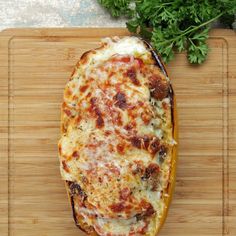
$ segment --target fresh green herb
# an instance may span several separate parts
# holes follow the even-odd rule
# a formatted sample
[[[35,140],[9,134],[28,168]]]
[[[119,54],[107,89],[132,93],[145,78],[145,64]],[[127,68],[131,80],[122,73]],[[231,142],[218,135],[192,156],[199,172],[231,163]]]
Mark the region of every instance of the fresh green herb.
[[[168,62],[174,58],[174,53],[177,52],[187,51],[188,59],[190,63],[202,63],[206,58],[209,50],[206,41],[208,37],[211,24],[217,20],[226,26],[232,27],[232,23],[235,21],[236,7],[236,0],[98,0],[101,5],[108,9],[112,16],[116,17],[123,16],[127,17],[127,27],[130,32],[137,33],[143,37],[150,40],[153,46],[163,58],[164,62]]]

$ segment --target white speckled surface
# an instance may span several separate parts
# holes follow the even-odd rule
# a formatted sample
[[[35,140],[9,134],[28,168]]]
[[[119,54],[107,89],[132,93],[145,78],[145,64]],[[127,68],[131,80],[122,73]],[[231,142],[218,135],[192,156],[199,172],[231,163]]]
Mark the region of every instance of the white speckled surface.
[[[117,20],[112,18],[107,11],[98,4],[97,0],[0,0],[0,31],[7,28],[22,27],[121,27],[121,26],[125,27],[125,19],[121,19]],[[212,27],[220,27],[220,24],[215,23]],[[233,26],[236,28],[236,21]]]
[[[0,30],[7,28],[18,27],[87,27],[116,27],[125,26],[125,20],[116,20],[112,19],[108,13],[97,3],[97,0],[0,0]]]

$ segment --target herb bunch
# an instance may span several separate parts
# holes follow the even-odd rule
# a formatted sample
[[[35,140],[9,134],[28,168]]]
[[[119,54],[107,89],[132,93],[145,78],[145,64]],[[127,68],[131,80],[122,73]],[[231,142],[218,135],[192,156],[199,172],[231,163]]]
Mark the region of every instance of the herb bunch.
[[[190,63],[200,64],[206,59],[209,49],[206,42],[208,37],[211,24],[212,23],[217,20],[226,26],[232,27],[232,23],[234,22],[236,10],[236,0],[98,0],[101,5],[108,9],[113,17],[118,17],[123,16],[127,17],[127,21],[126,25],[130,32],[136,33],[151,41],[152,46],[155,48],[162,57],[163,61],[167,63],[174,58],[174,53],[179,52],[186,51]]]

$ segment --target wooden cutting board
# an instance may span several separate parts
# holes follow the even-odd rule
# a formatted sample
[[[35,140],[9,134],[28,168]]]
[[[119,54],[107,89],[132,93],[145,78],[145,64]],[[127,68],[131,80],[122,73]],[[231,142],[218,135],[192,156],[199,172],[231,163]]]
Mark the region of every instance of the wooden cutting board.
[[[84,235],[74,225],[63,182],[60,180],[59,165],[57,154],[57,142],[59,137],[60,115],[60,106],[64,86],[81,54],[85,51],[98,46],[101,37],[116,35],[122,36],[129,34],[123,29],[12,29],[1,32],[0,39],[0,155],[0,236],[75,236]],[[184,54],[178,54],[173,62],[169,64],[168,68],[177,96],[179,120],[179,161],[178,165],[176,189],[166,223],[161,231],[160,236],[209,236],[236,235],[236,112],[235,108],[236,102],[236,39],[234,31],[224,30],[214,30],[209,40],[211,50],[207,62],[200,66],[193,66],[189,65]]]

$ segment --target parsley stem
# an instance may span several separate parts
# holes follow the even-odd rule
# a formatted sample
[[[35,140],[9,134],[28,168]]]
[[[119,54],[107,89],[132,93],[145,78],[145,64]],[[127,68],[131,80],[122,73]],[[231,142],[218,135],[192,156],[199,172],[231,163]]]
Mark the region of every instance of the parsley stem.
[[[165,3],[160,4],[163,6],[174,4],[173,3],[173,2],[169,2]]]
[[[194,27],[194,28],[187,31],[182,35],[184,35],[192,32],[193,31],[194,31],[204,26],[209,24],[217,19],[224,14],[222,13],[219,14],[215,17],[211,19],[206,22],[203,23],[198,26]]]
[[[165,41],[161,43],[158,44],[160,45],[164,45],[169,42],[174,41],[175,41],[180,38],[187,34],[188,34],[199,29],[200,28],[201,28],[209,24],[217,19],[224,14],[222,13],[219,14],[215,17],[195,27],[189,29],[188,27],[182,34],[181,34],[171,39]]]

